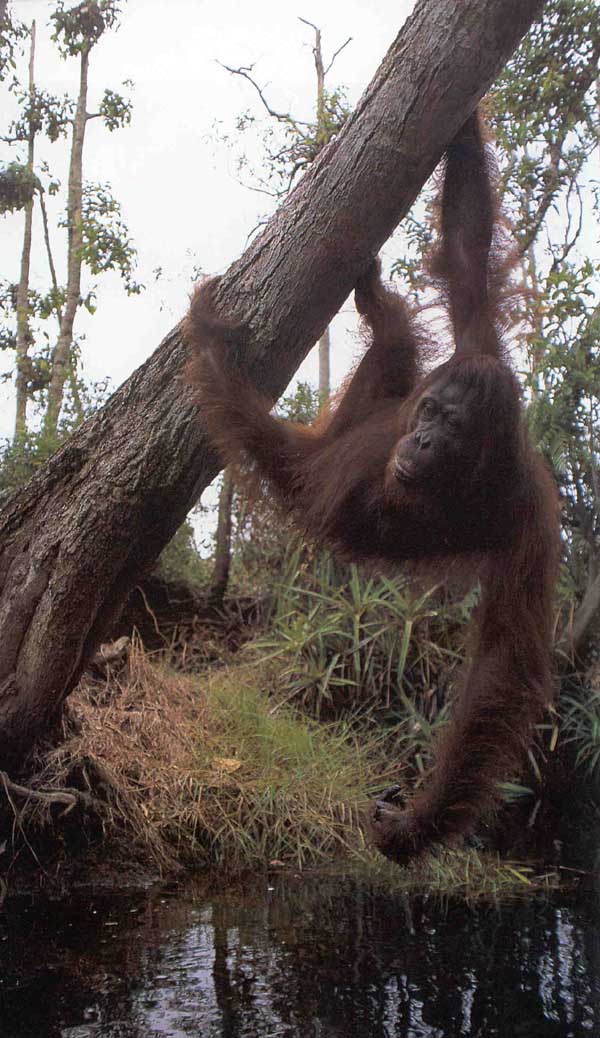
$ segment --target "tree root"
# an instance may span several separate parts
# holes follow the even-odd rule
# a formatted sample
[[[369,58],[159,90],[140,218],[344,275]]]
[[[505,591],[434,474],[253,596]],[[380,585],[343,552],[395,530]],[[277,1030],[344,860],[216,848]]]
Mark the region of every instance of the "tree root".
[[[12,808],[17,813],[11,796],[16,796],[29,800],[33,799],[49,805],[56,803],[65,805],[60,817],[64,817],[79,803],[90,808],[94,802],[94,798],[88,793],[71,788],[52,790],[37,790],[17,784],[9,778],[6,772],[0,770],[0,779]]]

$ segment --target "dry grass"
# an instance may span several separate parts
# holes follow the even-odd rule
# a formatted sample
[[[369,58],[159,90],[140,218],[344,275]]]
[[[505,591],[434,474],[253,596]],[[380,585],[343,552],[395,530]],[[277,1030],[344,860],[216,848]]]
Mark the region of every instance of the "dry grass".
[[[206,699],[198,691],[198,681],[155,665],[138,644],[133,644],[128,668],[121,678],[112,678],[107,685],[84,680],[70,697],[67,737],[59,747],[45,756],[35,779],[36,787],[55,788],[76,786],[93,796],[93,810],[101,820],[105,835],[112,837],[123,835],[132,845],[132,852],[140,851],[163,870],[169,870],[177,865],[186,848],[180,844],[193,844],[193,838],[186,834],[183,817],[191,800],[195,800],[198,769],[198,743],[205,726]]]

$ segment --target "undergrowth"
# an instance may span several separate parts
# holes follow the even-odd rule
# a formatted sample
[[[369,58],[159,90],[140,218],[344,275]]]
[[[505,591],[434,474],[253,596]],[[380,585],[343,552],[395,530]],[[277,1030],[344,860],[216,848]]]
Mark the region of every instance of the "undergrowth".
[[[383,861],[370,849],[362,826],[367,799],[398,778],[398,760],[402,761],[401,735],[375,725],[368,712],[325,724],[296,711],[280,697],[278,672],[272,665],[224,667],[209,677],[181,675],[152,660],[134,645],[127,675],[106,685],[83,683],[70,699],[70,735],[61,746],[40,759],[27,796],[12,796],[15,814],[9,839],[13,852],[23,853],[35,833],[89,832],[117,849],[115,865],[137,859],[167,874],[181,867],[202,868],[217,864],[222,875],[275,867],[328,867],[341,862],[374,880],[406,889],[469,892],[469,896],[525,892],[536,884],[529,875],[492,857],[448,851],[402,870]],[[73,809],[65,819],[65,790],[73,797]]]
[[[598,682],[598,666],[589,671],[580,681],[570,683],[569,689],[561,694],[559,706],[563,742],[572,754],[574,764],[589,781],[596,796],[600,790],[600,688]]]
[[[420,713],[432,717],[443,702],[455,669],[464,656],[464,632],[477,595],[477,589],[452,599],[437,586],[414,593],[404,577],[365,576],[353,565],[342,565],[326,552],[312,553],[295,541],[285,556],[280,579],[272,590],[272,603],[267,633],[251,646],[261,659],[278,663],[281,694],[319,716],[337,709],[375,704],[379,712],[396,707],[398,691],[417,705]]]

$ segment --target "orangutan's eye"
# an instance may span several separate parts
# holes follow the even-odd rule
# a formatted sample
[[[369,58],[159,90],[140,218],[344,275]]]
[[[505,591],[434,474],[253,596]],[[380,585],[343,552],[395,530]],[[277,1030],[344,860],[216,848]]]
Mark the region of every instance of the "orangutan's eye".
[[[422,399],[419,408],[419,416],[426,418],[432,418],[436,414],[437,406],[432,398],[428,397]]]

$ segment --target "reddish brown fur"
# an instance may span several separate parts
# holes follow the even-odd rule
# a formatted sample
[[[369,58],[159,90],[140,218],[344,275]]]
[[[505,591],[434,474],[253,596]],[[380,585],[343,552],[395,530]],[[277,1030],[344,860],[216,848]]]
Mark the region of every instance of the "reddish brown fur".
[[[435,765],[423,790],[402,809],[393,789],[373,806],[371,822],[375,841],[384,854],[402,863],[436,842],[451,842],[469,832],[499,801],[498,782],[515,774],[551,694],[550,650],[552,594],[559,553],[558,499],[548,472],[528,441],[518,384],[506,361],[502,345],[500,299],[507,283],[507,265],[495,245],[498,223],[496,198],[479,115],[472,116],[448,150],[441,203],[441,234],[431,269],[447,303],[455,339],[455,356],[425,376],[420,368],[424,348],[404,301],[383,286],[375,263],[356,287],[356,304],[370,330],[371,343],[336,410],[327,421],[309,429],[279,421],[237,368],[227,363],[227,344],[241,337],[236,327],[214,315],[211,281],[201,286],[193,299],[185,331],[194,352],[188,372],[210,434],[226,463],[249,458],[313,537],[357,560],[428,563],[459,559],[465,574],[477,558],[482,589],[472,661],[454,708],[453,719],[438,744]],[[451,388],[475,432],[459,461],[425,485],[392,477],[399,444],[418,439],[417,408],[432,388]]]

